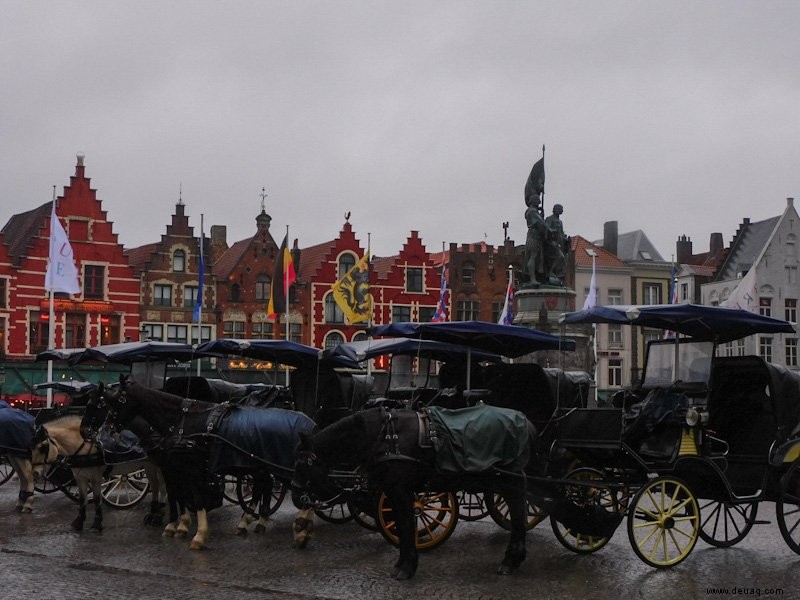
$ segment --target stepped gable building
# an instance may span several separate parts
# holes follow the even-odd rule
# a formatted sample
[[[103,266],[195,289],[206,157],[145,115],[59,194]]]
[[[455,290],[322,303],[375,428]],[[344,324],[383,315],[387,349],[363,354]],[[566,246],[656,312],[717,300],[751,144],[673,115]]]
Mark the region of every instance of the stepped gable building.
[[[215,316],[213,312],[215,289],[207,276],[204,280],[204,298],[200,316],[203,322],[199,325],[192,320],[199,288],[200,242],[189,222],[183,202],[178,200],[171,221],[159,242],[124,250],[139,282],[141,338],[169,342],[200,343],[216,338]],[[210,245],[207,239],[204,256],[208,255]],[[204,262],[210,265],[210,258]]]
[[[54,300],[55,317],[53,325],[49,321],[49,295],[43,287],[49,256],[51,201],[29,211],[13,215],[2,229],[1,235],[3,248],[0,252],[0,275],[3,306],[1,310],[3,351],[8,359],[30,360],[30,356],[47,348],[50,326],[54,327],[56,348],[80,347],[121,342],[128,338],[137,340],[139,328],[139,290],[138,283],[109,220],[85,173],[84,156],[79,154],[74,174],[56,202],[56,212],[69,239],[79,276],[81,292],[75,295],[56,293]]]
[[[271,284],[276,262],[279,258],[279,248],[270,231],[271,218],[263,208],[256,218],[256,232],[252,237],[240,240],[227,247],[225,228],[218,226],[211,227],[211,253],[215,260],[213,265],[214,311],[218,328],[216,338],[259,339],[285,338],[286,313],[272,318],[267,315],[267,308],[271,291]],[[300,311],[296,299],[296,285],[289,288],[289,340],[303,342],[303,315]],[[295,261],[297,252],[293,251]]]
[[[677,301],[681,303],[701,303],[701,285],[712,281],[715,272],[726,256],[722,233],[710,233],[709,251],[701,253],[694,254],[692,240],[685,235],[680,236],[676,243],[677,281]]]
[[[792,198],[787,198],[785,209],[781,215],[753,223],[748,217],[743,220],[711,282],[701,286],[702,304],[723,305],[733,296],[747,299],[749,310],[797,324],[797,306],[800,295],[800,247],[800,219]],[[743,355],[756,354],[768,361],[784,365],[793,370],[800,368],[798,357],[798,338],[796,334],[755,335],[726,345],[721,353],[731,355]]]

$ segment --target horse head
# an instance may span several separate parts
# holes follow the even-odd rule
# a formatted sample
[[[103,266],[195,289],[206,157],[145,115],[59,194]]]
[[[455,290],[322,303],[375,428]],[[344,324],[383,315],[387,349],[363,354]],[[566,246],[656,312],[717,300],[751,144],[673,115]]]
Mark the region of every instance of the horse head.
[[[132,401],[128,393],[128,388],[132,381],[129,376],[120,375],[119,384],[107,386],[101,383],[95,398],[87,407],[93,405],[96,418],[105,411],[106,415],[104,420],[108,421],[113,429],[118,432],[124,430],[137,413],[136,401]]]
[[[36,428],[34,435],[33,445],[31,449],[31,464],[36,473],[40,472],[43,466],[56,462],[59,453],[56,445],[51,438],[45,426],[41,425]]]
[[[80,428],[80,432],[84,439],[88,441],[96,439],[100,430],[107,421],[109,413],[109,407],[104,396],[106,388],[105,384],[101,382],[97,386],[84,395],[84,414],[81,421]]]
[[[299,432],[299,442],[295,454],[295,463],[291,484],[293,501],[299,507],[306,508],[312,506],[320,506],[341,495],[342,491],[329,478],[330,466],[318,456],[314,449],[313,438],[309,433]]]

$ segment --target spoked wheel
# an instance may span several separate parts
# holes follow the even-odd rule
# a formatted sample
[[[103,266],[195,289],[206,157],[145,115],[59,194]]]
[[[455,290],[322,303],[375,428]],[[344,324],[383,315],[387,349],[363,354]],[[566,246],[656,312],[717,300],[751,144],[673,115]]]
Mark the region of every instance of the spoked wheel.
[[[4,456],[0,456],[0,485],[5,483],[14,475],[14,471],[11,465],[6,456],[2,455]]]
[[[118,509],[128,509],[133,507],[140,503],[144,498],[149,490],[149,482],[146,475],[145,469],[141,469],[125,474],[113,475],[106,479],[101,486],[101,494],[105,503]]]
[[[495,522],[503,528],[509,531],[511,530],[511,524],[508,504],[501,494],[494,493],[485,497],[487,512]],[[530,530],[540,523],[547,515],[545,510],[532,503],[530,499],[527,499],[527,511],[526,530]]]
[[[419,551],[429,550],[439,545],[448,539],[453,532],[457,523],[459,514],[457,501],[454,494],[449,492],[426,492],[417,494],[414,503],[414,511],[416,518],[415,544]],[[385,494],[381,494],[378,503],[378,522],[381,532],[385,539],[394,545],[399,547],[399,540],[391,506]]]
[[[483,493],[472,493],[462,490],[456,492],[456,496],[458,503],[458,508],[459,518],[468,521],[476,521],[486,517],[489,513]]]
[[[257,517],[258,507],[252,505],[253,493],[255,482],[252,474],[244,474],[235,477],[235,485],[236,501],[240,506],[244,512]],[[286,486],[279,480],[271,476],[272,481],[271,484],[271,496],[269,500],[269,510],[268,515],[274,514],[281,505],[286,495]],[[227,476],[225,481],[227,490],[228,484],[228,479]]]
[[[753,502],[742,504],[735,504],[728,502],[700,499],[701,526],[699,533],[700,538],[709,544],[718,547],[730,547],[738,543],[745,538],[754,525],[758,507],[758,502]]]
[[[79,493],[77,485],[70,469],[60,464],[56,463],[49,466],[41,478],[36,479],[34,483],[34,490],[41,494],[49,494],[57,491],[61,491],[71,500],[75,502],[79,502]]]
[[[566,486],[564,491],[567,501],[581,508],[597,507],[618,515],[623,515],[630,499],[626,489],[618,490],[605,486],[599,486],[576,484]],[[587,554],[597,551],[607,544],[612,537],[582,533],[565,525],[558,521],[551,515],[550,519],[551,527],[556,538],[563,546],[572,551],[581,554]],[[604,480],[603,472],[590,468],[578,468],[566,475],[566,479],[589,482],[594,481],[600,482]],[[621,520],[621,516],[618,516],[617,525]]]
[[[700,513],[696,498],[684,483],[672,477],[658,477],[651,480],[638,491],[632,501],[632,508],[628,514],[628,536],[633,549],[642,561],[656,568],[671,567],[681,562],[690,554],[698,539],[700,527]]]
[[[237,497],[237,477],[231,474],[224,475],[224,482],[223,495],[224,499],[233,504],[239,504],[239,501]]]
[[[782,490],[779,498],[776,502],[776,516],[781,533],[788,546],[796,553],[800,554],[800,461],[796,461],[782,480]]]
[[[378,497],[372,493],[361,493],[355,492],[347,502],[348,508],[355,522],[366,529],[372,531],[379,531],[380,527],[377,517],[378,505]]]
[[[325,508],[314,509],[315,514],[321,519],[330,523],[339,524],[348,522],[354,519],[354,515],[351,511],[347,501],[343,501],[332,504]]]

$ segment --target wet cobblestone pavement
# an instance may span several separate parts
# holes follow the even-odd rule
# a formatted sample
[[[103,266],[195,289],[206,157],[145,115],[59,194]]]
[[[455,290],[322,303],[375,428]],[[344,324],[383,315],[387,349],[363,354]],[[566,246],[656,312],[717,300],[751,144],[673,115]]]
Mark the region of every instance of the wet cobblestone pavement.
[[[0,487],[0,569],[3,574],[0,598],[187,599],[367,599],[434,598],[438,599],[579,598],[706,598],[710,596],[737,598],[749,593],[766,597],[800,598],[800,558],[786,546],[774,521],[773,506],[765,502],[759,509],[759,518],[773,520],[770,525],[758,525],[740,545],[729,549],[715,549],[700,541],[686,561],[669,570],[656,570],[639,561],[629,544],[623,523],[607,546],[593,555],[575,555],[559,545],[546,521],[528,534],[528,559],[516,575],[505,578],[495,575],[508,535],[490,520],[459,522],[451,538],[440,547],[421,555],[417,576],[409,582],[396,582],[387,575],[396,558],[396,550],[380,536],[352,522],[336,525],[317,520],[316,532],[307,550],[293,549],[290,530],[295,511],[288,502],[276,514],[266,533],[240,538],[232,534],[241,512],[231,504],[211,512],[209,548],[199,552],[188,551],[189,539],[161,538],[161,529],[142,525],[145,504],[126,511],[105,507],[105,531],[74,533],[69,526],[77,507],[60,493],[36,497],[34,514],[15,513],[16,484],[13,480]]]

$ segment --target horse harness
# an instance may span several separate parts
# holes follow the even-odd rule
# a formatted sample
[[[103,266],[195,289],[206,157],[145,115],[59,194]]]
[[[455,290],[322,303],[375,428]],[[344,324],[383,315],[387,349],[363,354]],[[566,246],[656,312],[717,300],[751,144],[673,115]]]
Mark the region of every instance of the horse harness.
[[[426,411],[417,411],[405,409],[389,409],[381,407],[383,424],[373,450],[370,454],[374,456],[373,464],[377,464],[389,461],[402,460],[421,462],[419,458],[414,458],[421,451],[434,451],[437,432]]]

